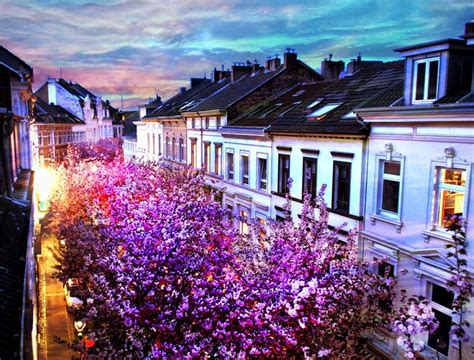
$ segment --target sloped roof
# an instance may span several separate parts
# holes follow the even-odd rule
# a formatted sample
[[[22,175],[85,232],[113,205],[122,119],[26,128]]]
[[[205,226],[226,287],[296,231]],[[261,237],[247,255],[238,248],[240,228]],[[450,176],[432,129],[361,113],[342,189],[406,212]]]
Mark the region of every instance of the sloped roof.
[[[284,94],[259,107],[250,110],[243,116],[233,122],[231,126],[252,126],[267,127],[266,132],[273,133],[326,133],[349,134],[368,134],[368,128],[353,116],[346,117],[355,108],[363,102],[371,98],[376,94],[386,89],[387,84],[393,84],[403,80],[404,72],[404,61],[376,64],[362,69],[353,75],[333,81],[326,81],[300,85],[291,89]],[[317,119],[308,117],[308,115],[328,105],[336,103],[340,105]]]
[[[235,81],[230,83],[226,86],[188,111],[200,111],[226,109],[233,104],[246,95],[251,93],[270,80],[285,71],[285,65],[280,65],[275,71],[269,71],[261,70],[254,74],[250,74],[244,75]]]
[[[181,113],[180,109],[184,106],[190,103],[195,97],[206,89],[215,85],[208,79],[203,79],[200,83],[193,87],[183,92],[178,93],[169,99],[156,109],[150,113],[145,116],[144,115],[144,119],[178,115]]]
[[[84,121],[74,115],[62,107],[58,105],[48,104],[44,101],[37,97],[34,108],[34,115],[36,123],[47,123],[70,124],[84,124]]]
[[[24,76],[33,76],[33,69],[24,61],[18,57],[2,46],[0,46],[0,63],[6,66],[9,70],[13,71],[17,74],[21,74]]]
[[[127,136],[135,138],[137,137],[137,132],[136,125],[132,123],[135,121],[139,121],[140,120],[139,111],[132,111],[127,113],[124,123],[123,136]]]

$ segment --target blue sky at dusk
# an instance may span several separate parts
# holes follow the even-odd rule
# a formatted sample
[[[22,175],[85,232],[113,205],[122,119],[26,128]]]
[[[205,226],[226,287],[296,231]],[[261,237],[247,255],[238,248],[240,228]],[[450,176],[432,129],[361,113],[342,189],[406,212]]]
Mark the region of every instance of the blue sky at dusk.
[[[160,1],[131,1],[74,0],[68,1],[0,0],[0,43],[34,67],[36,88],[44,82],[48,75],[58,77],[60,68],[65,79],[79,82],[119,107],[122,94],[127,106],[137,105],[157,93],[166,98],[174,94],[180,86],[188,85],[190,77],[199,77],[224,64],[227,69],[234,62],[258,59],[262,64],[268,55],[283,54],[286,47],[295,48],[300,58],[314,68],[319,68],[321,60],[329,53],[334,54],[334,59],[347,61],[361,52],[363,59],[397,60],[399,55],[392,50],[400,46],[462,35],[466,22],[474,18],[474,0],[458,1],[403,0],[397,1],[343,0],[283,1],[279,0],[247,1],[192,0]]]

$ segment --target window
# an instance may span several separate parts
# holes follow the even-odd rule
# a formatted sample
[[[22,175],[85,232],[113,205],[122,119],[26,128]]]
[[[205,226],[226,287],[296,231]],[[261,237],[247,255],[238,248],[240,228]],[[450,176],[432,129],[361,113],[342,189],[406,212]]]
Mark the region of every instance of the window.
[[[229,180],[233,180],[234,178],[234,154],[232,153],[227,153],[227,179]]]
[[[263,190],[267,190],[267,159],[259,158],[258,159],[258,189]]]
[[[400,201],[401,163],[398,161],[381,161],[381,177],[379,186],[380,190],[379,208],[379,212],[385,215],[391,216],[399,214]]]
[[[206,117],[205,120],[205,128],[208,129],[209,129],[209,117]]]
[[[150,140],[151,134],[149,133],[147,133],[147,152],[151,152],[151,138]]]
[[[155,154],[156,148],[156,136],[155,134],[151,135],[153,136],[152,141],[153,139],[152,144],[152,150],[153,154]]]
[[[452,313],[452,306],[454,298],[454,293],[441,286],[434,283],[428,283],[430,295],[429,298],[431,300],[430,305],[432,306],[435,316],[439,322],[439,326],[435,332],[429,335],[428,340],[428,346],[445,355],[448,355],[449,347],[449,333],[451,329],[452,319],[451,315]]]
[[[313,158],[303,157],[303,190],[310,194],[312,199],[316,199],[317,189],[317,180],[316,182],[317,174],[317,159]]]
[[[175,159],[176,159],[176,140],[174,136],[172,139],[172,158]]]
[[[438,92],[439,62],[439,58],[433,58],[420,60],[415,61],[414,65],[413,98],[414,102],[421,102],[432,101],[437,99]]]
[[[197,126],[195,126],[196,124],[194,116],[192,119],[191,117],[191,126],[193,129]]]
[[[210,170],[210,143],[204,143],[204,170],[207,172],[211,171]]]
[[[300,102],[295,102],[286,109],[277,115],[280,117],[282,117],[289,112],[295,108],[302,103]]]
[[[377,271],[378,275],[384,278],[394,278],[394,265],[391,264],[384,261],[381,261],[378,263],[378,267]],[[378,302],[378,306],[382,309],[386,311],[390,311],[391,308],[392,310],[393,302],[391,299],[379,299]]]
[[[288,155],[280,154],[279,157],[279,163],[278,167],[279,171],[278,184],[278,191],[280,194],[284,194],[288,192],[289,191],[288,184],[289,179],[290,175],[290,156]]]
[[[249,185],[249,159],[248,155],[242,155],[241,158],[241,164],[242,174],[241,183],[245,185]]]
[[[215,174],[220,176],[221,174],[222,176],[222,145],[220,144],[215,144],[215,162],[214,166]]]
[[[247,223],[248,215],[248,211],[244,210],[241,210],[239,213],[240,217],[239,222],[239,230],[240,234],[244,234],[245,235],[249,233],[249,227]]]
[[[170,141],[169,137],[166,137],[166,149],[165,153],[166,157],[169,157],[170,155]]]
[[[321,98],[319,98],[309,104],[306,108],[309,109],[311,109],[322,102],[325,99]]]
[[[191,164],[193,168],[196,168],[197,166],[197,143],[196,139],[191,139]]]
[[[449,225],[450,218],[454,215],[459,216],[463,216],[466,175],[466,171],[459,169],[450,169],[437,167],[435,171],[434,218],[434,223],[439,226],[446,227]]]
[[[335,161],[334,163],[333,182],[333,200],[332,205],[333,209],[341,211],[347,213],[349,212],[350,190],[350,183],[351,163]]]
[[[321,119],[330,112],[338,107],[342,105],[342,103],[329,103],[327,104],[315,111],[306,116],[309,118],[316,118],[314,119],[319,120]]]
[[[185,152],[184,146],[184,142],[183,138],[180,138],[179,141],[179,161],[184,161],[184,150]]]
[[[221,118],[222,117],[218,116],[216,118],[216,127],[218,130],[221,126]]]
[[[158,155],[161,155],[161,135],[158,135]]]

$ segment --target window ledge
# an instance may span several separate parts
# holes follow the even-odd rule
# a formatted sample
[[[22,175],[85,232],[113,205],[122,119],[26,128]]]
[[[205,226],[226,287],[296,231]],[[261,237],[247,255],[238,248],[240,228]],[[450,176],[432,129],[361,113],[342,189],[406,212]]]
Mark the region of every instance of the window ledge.
[[[437,229],[434,229],[430,230],[424,230],[422,231],[423,237],[425,242],[429,243],[430,242],[430,238],[434,238],[443,241],[451,243],[453,242],[452,238],[452,234],[449,233],[445,231],[441,231]]]
[[[363,220],[363,216],[354,215],[347,212],[336,209],[330,208],[328,206],[327,210],[331,213],[337,214],[354,220],[361,221]]]
[[[371,224],[374,225],[376,224],[376,221],[381,221],[392,225],[396,227],[396,229],[397,233],[401,233],[401,229],[403,225],[404,224],[400,221],[383,216],[379,214],[371,214],[370,216]]]

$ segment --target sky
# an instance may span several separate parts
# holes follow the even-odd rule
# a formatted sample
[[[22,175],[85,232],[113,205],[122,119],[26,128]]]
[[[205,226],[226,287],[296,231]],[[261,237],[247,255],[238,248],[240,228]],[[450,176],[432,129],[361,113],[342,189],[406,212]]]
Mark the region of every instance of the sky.
[[[34,90],[40,87],[49,76],[58,77],[77,82],[121,108],[123,103],[125,108],[132,108],[159,94],[164,100],[176,93],[180,86],[189,86],[189,77],[208,77],[213,68],[230,67],[232,63],[256,59],[263,63],[268,56],[282,55],[287,47],[297,50],[298,58],[319,70],[321,61],[332,52],[334,60],[347,61],[361,53],[363,59],[388,61],[400,59],[393,50],[397,47],[462,35],[465,23],[474,18],[474,0],[329,0],[293,1],[271,0],[252,1],[246,0],[158,0],[152,1],[130,0],[73,0],[67,1],[45,0],[0,0],[0,43],[34,68],[35,80]]]

